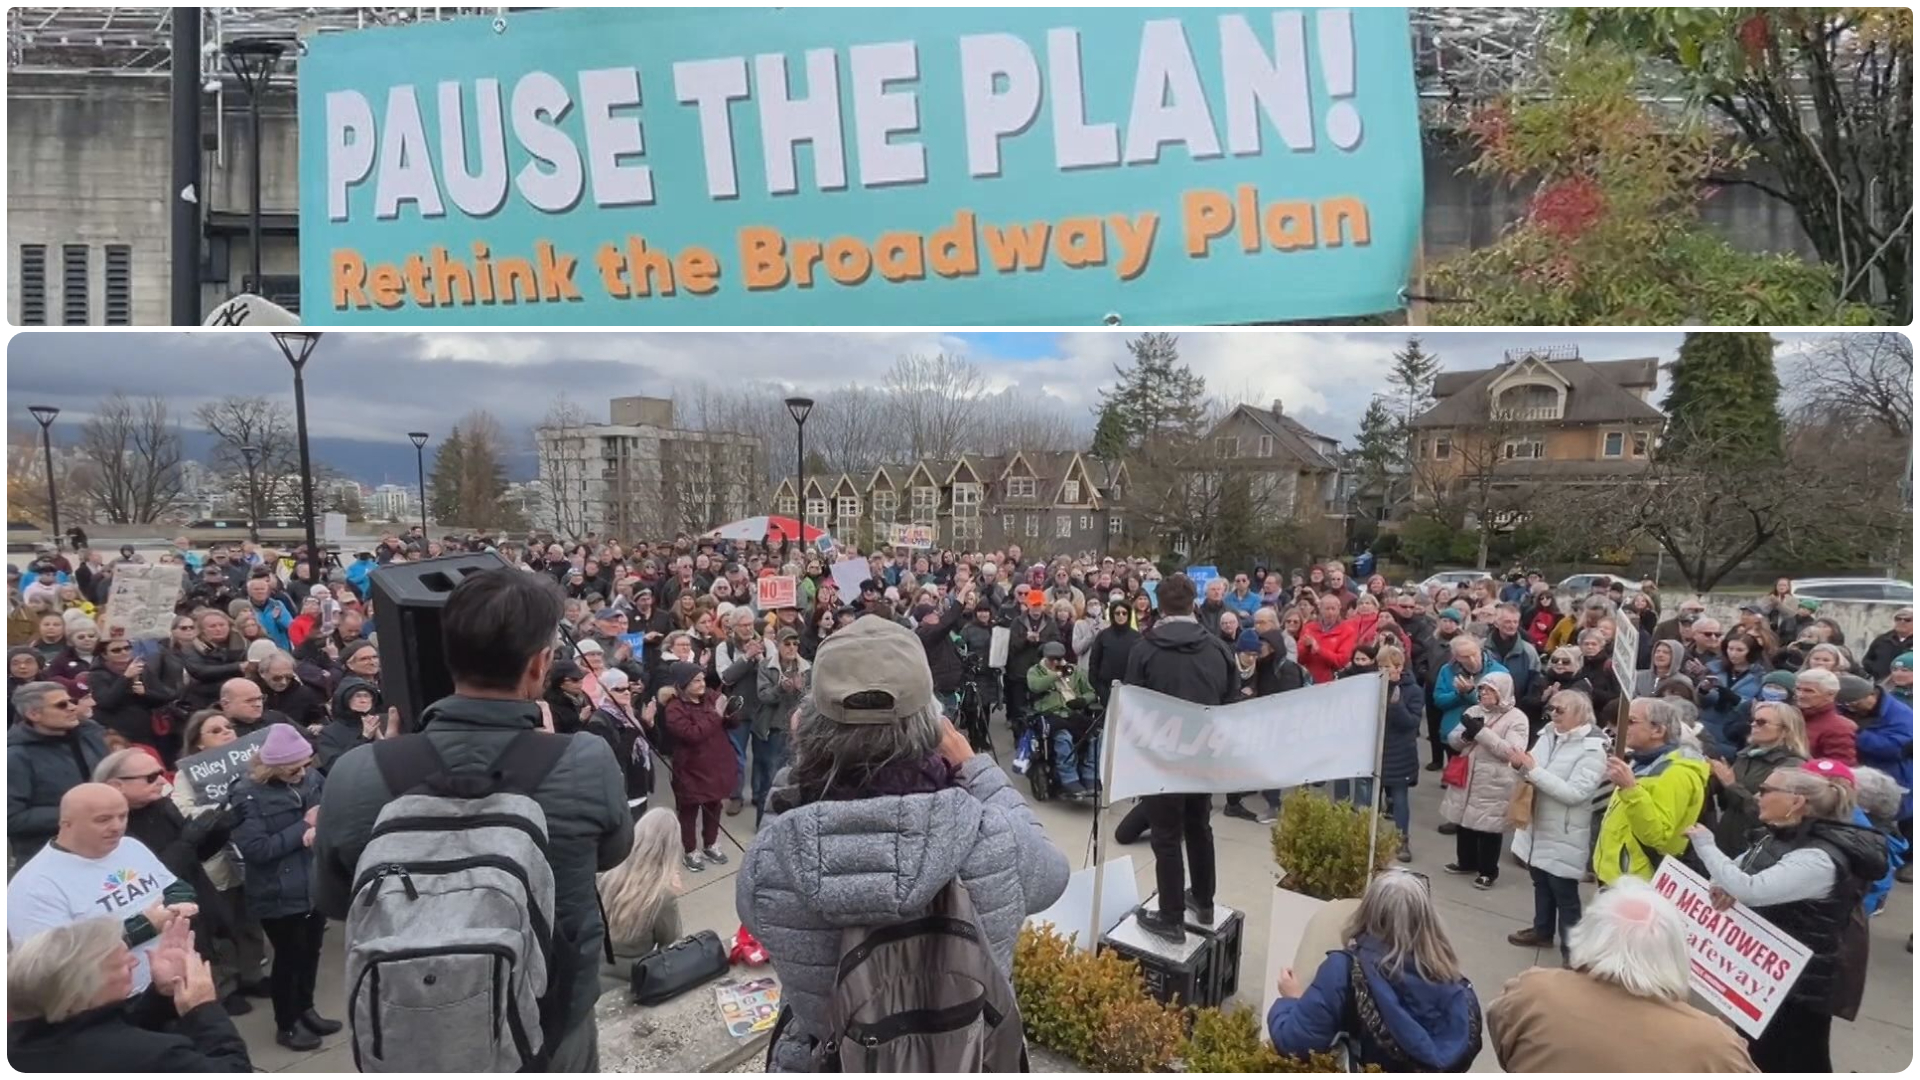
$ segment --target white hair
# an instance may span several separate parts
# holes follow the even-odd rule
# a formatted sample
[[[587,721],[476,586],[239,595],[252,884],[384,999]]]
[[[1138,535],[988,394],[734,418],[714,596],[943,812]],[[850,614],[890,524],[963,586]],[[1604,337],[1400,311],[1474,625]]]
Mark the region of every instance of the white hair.
[[[1837,694],[1839,690],[1839,680],[1836,674],[1825,669],[1808,666],[1795,673],[1796,688],[1801,685],[1808,685],[1831,694]]]
[[[105,986],[107,961],[123,944],[123,927],[119,920],[109,917],[97,917],[63,925],[38,933],[10,951],[7,968],[8,1014],[14,1020],[42,1018],[57,1024],[94,1007]]]
[[[1614,984],[1636,997],[1685,1002],[1689,993],[1689,963],[1686,925],[1677,908],[1637,877],[1622,875],[1587,906],[1578,922],[1569,932],[1569,966],[1599,980]]]
[[[94,768],[90,779],[97,783],[103,783],[115,779],[126,762],[138,757],[158,766],[158,762],[145,750],[130,747],[109,753]]]

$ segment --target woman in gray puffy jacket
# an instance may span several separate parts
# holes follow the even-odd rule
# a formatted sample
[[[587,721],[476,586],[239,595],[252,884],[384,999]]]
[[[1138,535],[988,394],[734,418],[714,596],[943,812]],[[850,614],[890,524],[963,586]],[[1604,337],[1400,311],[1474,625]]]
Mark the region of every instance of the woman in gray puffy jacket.
[[[1010,976],[1015,941],[1026,916],[1048,908],[1064,892],[1070,872],[1066,857],[1051,843],[1023,798],[989,756],[977,753],[940,713],[924,651],[914,632],[885,619],[863,617],[823,642],[814,662],[812,689],[793,726],[791,765],[775,783],[764,824],[749,847],[735,884],[738,913],[746,927],[766,948],[781,978],[788,1016],[770,1053],[775,1071],[808,1071],[814,1046],[828,1037],[827,1012],[845,929],[889,925],[920,916],[956,877],[967,891],[998,967]]]
[[[1536,948],[1552,946],[1557,932],[1563,959],[1568,953],[1568,933],[1581,917],[1579,887],[1589,864],[1593,798],[1606,786],[1605,769],[1609,743],[1596,725],[1591,699],[1580,691],[1564,690],[1550,698],[1546,707],[1550,723],[1540,732],[1531,752],[1514,753],[1511,766],[1534,788],[1529,825],[1516,831],[1512,851],[1528,868],[1534,885],[1535,907],[1533,924],[1508,936],[1511,945]]]

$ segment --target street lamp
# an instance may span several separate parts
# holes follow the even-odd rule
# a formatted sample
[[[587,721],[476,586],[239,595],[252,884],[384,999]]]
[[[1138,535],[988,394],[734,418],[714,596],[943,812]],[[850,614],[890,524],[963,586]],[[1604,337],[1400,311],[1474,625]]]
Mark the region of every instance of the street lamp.
[[[227,43],[223,50],[227,66],[246,91],[249,103],[249,138],[251,147],[250,208],[251,281],[247,291],[264,294],[262,282],[262,218],[261,195],[262,179],[261,100],[273,69],[287,48],[282,41],[259,38],[240,38]]]
[[[56,487],[50,437],[50,427],[61,411],[56,407],[44,405],[28,406],[29,412],[42,428],[49,497],[51,527],[56,551],[61,546]]]
[[[320,559],[314,519],[313,484],[304,391],[303,369],[322,336],[318,331],[284,331],[271,334],[293,369],[297,434],[301,476],[303,509],[310,578],[309,585],[321,582]]]
[[[806,513],[807,505],[805,479],[804,426],[815,404],[812,398],[796,396],[785,398],[784,404],[797,426],[797,504],[800,535],[797,539],[802,547],[806,546],[805,531],[807,524]]]
[[[427,505],[424,475],[424,446],[429,438],[429,433],[417,431],[409,433],[409,437],[416,448],[417,464],[419,472],[419,488],[421,507],[422,542],[425,543],[427,532]]]
[[[249,444],[238,448],[245,461],[248,474],[248,484],[249,500],[248,505],[249,517],[248,524],[250,540],[257,544],[260,540],[257,524],[259,506],[256,476],[256,467],[260,452],[260,447]]]

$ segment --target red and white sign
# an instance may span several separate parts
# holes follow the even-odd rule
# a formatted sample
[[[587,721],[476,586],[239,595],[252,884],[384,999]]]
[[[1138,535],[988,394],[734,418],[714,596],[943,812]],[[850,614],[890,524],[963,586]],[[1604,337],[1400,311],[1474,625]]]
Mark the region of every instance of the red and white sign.
[[[1720,911],[1711,904],[1711,884],[1675,858],[1664,859],[1652,882],[1656,891],[1676,907],[1687,921],[1692,988],[1745,1033],[1757,1038],[1763,1031],[1810,959],[1811,951],[1741,903]]]
[[[790,576],[768,576],[758,579],[757,608],[763,612],[786,608],[798,608],[798,589],[797,578]]]
[[[903,547],[911,549],[930,549],[934,542],[934,530],[931,525],[913,524],[891,524],[888,531],[888,544],[893,547]]]

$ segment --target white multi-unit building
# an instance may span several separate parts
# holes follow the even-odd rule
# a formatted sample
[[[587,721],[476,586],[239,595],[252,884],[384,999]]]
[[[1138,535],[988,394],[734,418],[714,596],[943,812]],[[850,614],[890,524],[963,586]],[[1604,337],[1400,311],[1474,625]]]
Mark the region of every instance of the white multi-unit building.
[[[559,536],[574,537],[591,532],[630,540],[655,539],[705,531],[727,521],[766,512],[766,448],[761,435],[676,428],[671,400],[636,396],[611,400],[608,423],[538,429],[539,506],[530,518]]]

